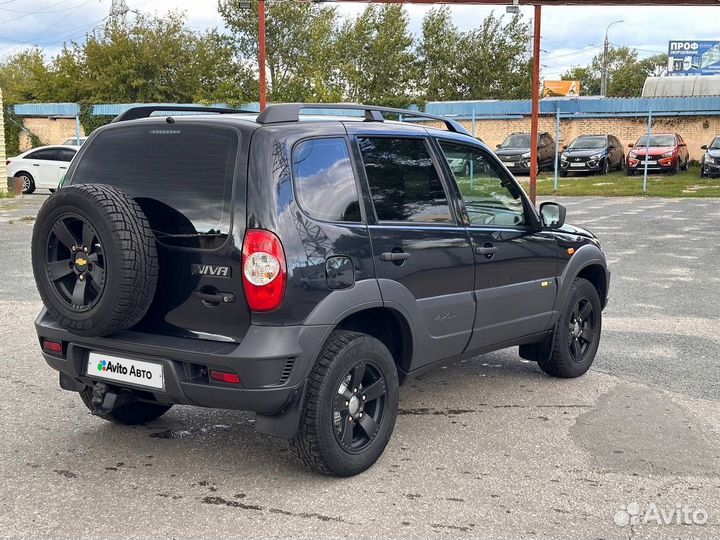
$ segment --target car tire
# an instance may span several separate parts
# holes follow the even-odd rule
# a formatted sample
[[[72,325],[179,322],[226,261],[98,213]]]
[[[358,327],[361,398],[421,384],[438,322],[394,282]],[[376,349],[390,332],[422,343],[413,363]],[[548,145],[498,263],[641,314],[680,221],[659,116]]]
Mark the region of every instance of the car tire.
[[[610,167],[609,158],[605,158],[601,175],[606,175],[610,173]]]
[[[626,176],[630,177],[635,176],[635,170],[629,167],[625,168]]]
[[[15,178],[21,179],[23,184],[22,191],[23,194],[32,194],[36,189],[36,187],[33,176],[30,173],[23,171],[16,173]]]
[[[96,413],[97,416],[107,421],[125,425],[137,425],[152,421],[160,417],[170,409],[173,405],[166,405],[150,403],[139,401],[133,401],[112,409],[109,413]],[[93,388],[87,385],[86,388],[79,392],[81,400],[91,412],[94,408],[92,401],[93,397]]]
[[[597,289],[588,281],[582,278],[575,278],[570,286],[565,307],[560,315],[554,331],[552,352],[549,357],[542,358],[537,362],[542,371],[551,376],[562,378],[576,378],[586,373],[594,360],[599,344],[602,325],[602,312],[600,300]]]
[[[674,175],[678,174],[680,172],[681,168],[680,159],[678,158],[674,167],[671,172]]]
[[[65,187],[49,197],[39,211],[33,233],[31,253],[33,272],[40,296],[52,318],[67,331],[84,336],[104,336],[130,328],[140,321],[147,311],[154,297],[158,273],[158,263],[155,238],[145,215],[136,202],[114,187],[100,184],[82,184]]]
[[[347,477],[361,473],[373,465],[383,452],[391,436],[397,415],[399,398],[399,387],[396,363],[387,347],[377,339],[365,334],[337,329],[330,335],[311,372],[302,408],[299,430],[289,443],[305,466],[325,475]]]
[[[684,171],[688,171],[689,169],[689,157],[685,162],[682,169]]]
[[[564,178],[568,176],[568,172],[566,171],[560,171],[559,173],[560,177],[562,177]]]
[[[617,170],[621,172],[625,169],[625,158],[623,157],[620,161]]]

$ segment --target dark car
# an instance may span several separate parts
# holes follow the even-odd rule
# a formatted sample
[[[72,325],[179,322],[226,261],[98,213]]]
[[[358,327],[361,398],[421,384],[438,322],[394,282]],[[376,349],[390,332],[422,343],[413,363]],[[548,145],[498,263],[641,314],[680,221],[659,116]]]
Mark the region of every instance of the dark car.
[[[628,144],[632,150],[628,153],[626,166],[627,176],[633,176],[637,171],[644,172],[646,161],[648,171],[657,172],[669,172],[676,173],[682,170],[687,170],[690,158],[686,143],[678,133],[659,133],[648,136],[643,136],[634,144]]]
[[[710,145],[703,145],[701,148],[706,151],[701,160],[701,177],[713,177],[720,176],[720,136],[716,136]]]
[[[506,138],[501,144],[497,145],[495,153],[511,172],[518,174],[526,175],[530,173],[530,163],[531,155],[530,134],[526,133],[513,133]],[[556,146],[552,137],[547,133],[540,133],[538,136],[538,157],[537,170],[540,171],[544,169],[550,170],[554,168]]]
[[[259,114],[171,114],[189,107],[156,106],[132,109],[91,135],[72,163],[63,186],[42,205],[33,231],[31,264],[44,306],[35,324],[44,360],[59,373],[60,387],[76,392],[94,416],[121,424],[139,424],[157,419],[176,404],[254,411],[258,431],[288,439],[301,461],[323,474],[347,476],[364,471],[378,459],[389,441],[398,413],[399,385],[438,364],[512,346],[550,376],[578,377],[589,369],[598,348],[610,277],[598,239],[586,230],[565,224],[565,209],[559,204],[543,202],[538,213],[519,185],[489,149],[452,120],[425,115],[446,125],[446,130],[384,120],[383,114],[406,111],[370,106],[332,104],[332,109],[360,109],[365,117],[300,118],[301,111],[329,105],[276,104]],[[79,445],[108,431],[76,433]],[[470,171],[449,165],[458,159],[471,163]]]
[[[560,158],[560,175],[564,177],[571,173],[590,172],[588,173],[606,174],[613,170],[624,170],[625,157],[622,145],[618,139],[612,135],[582,135],[573,140],[569,145],[565,146]]]

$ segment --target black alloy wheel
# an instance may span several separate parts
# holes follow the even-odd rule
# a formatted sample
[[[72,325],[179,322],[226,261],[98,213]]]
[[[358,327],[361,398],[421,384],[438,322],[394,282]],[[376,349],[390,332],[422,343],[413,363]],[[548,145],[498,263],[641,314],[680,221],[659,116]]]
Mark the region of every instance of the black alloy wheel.
[[[104,291],[106,279],[106,261],[99,235],[93,226],[82,216],[71,212],[58,217],[49,230],[46,242],[47,249],[46,272],[55,294],[67,308],[77,312],[84,312],[96,305]]]
[[[332,413],[335,436],[339,444],[347,451],[351,453],[361,452],[369,446],[378,434],[385,418],[386,382],[379,368],[371,362],[362,361],[346,372],[338,389]]]
[[[568,323],[568,348],[571,358],[576,362],[582,362],[590,349],[593,343],[595,335],[595,315],[591,301],[588,298],[582,297],[576,303],[570,315]]]

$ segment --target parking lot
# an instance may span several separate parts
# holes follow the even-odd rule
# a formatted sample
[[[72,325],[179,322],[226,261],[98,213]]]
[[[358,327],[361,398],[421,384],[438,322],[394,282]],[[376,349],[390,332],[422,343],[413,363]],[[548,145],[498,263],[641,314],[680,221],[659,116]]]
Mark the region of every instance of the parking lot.
[[[41,305],[34,286],[29,251],[34,216],[45,195],[31,195],[18,200],[0,199],[0,270],[0,349],[4,352],[0,377],[0,537],[115,538],[225,537],[442,538],[448,537],[715,538],[720,536],[720,276],[720,199],[564,198],[570,223],[586,226],[600,237],[613,271],[610,302],[605,314],[603,339],[593,369],[581,379],[559,380],[544,376],[535,364],[520,360],[514,348],[434,370],[406,385],[401,391],[400,414],[391,443],[375,467],[353,479],[328,479],[307,471],[297,464],[285,441],[256,434],[250,413],[177,407],[157,421],[138,427],[114,426],[90,415],[77,396],[59,389],[56,372],[47,368],[39,353],[32,322]],[[705,524],[624,524],[637,507],[642,515],[651,504],[667,513],[684,507],[706,513]]]

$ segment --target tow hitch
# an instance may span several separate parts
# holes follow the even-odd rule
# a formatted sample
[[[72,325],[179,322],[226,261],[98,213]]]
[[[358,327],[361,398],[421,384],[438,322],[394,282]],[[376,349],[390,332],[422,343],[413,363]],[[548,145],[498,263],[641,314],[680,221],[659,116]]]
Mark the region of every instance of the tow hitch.
[[[132,390],[108,386],[107,384],[101,382],[97,382],[93,385],[91,405],[92,404],[91,414],[96,415],[106,415],[112,412],[113,410],[128,404],[138,401],[137,397]]]
[[[104,383],[99,382],[94,384],[93,388],[92,401],[93,407],[91,411],[93,415],[98,415],[110,413],[115,406],[116,399],[118,397],[116,393],[109,391],[108,385]]]

